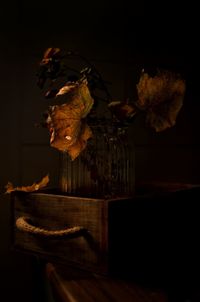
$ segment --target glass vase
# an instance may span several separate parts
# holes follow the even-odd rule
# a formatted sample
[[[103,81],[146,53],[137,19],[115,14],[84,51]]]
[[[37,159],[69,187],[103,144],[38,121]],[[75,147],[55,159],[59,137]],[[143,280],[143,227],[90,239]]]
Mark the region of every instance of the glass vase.
[[[92,138],[88,141],[85,149],[73,162],[67,152],[61,152],[59,185],[59,189],[63,192],[70,195],[86,197],[103,198],[107,198],[130,197],[134,195],[135,183],[135,174],[134,147],[127,135],[126,129],[118,127],[117,130],[110,127],[105,127],[103,130],[102,127],[97,127],[91,130],[94,132]]]

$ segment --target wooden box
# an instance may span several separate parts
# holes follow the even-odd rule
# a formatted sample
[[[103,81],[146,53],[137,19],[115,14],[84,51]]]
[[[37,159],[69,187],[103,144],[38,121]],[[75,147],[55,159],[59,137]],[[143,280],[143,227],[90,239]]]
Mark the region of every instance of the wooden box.
[[[76,197],[57,194],[49,192],[44,192],[30,193],[18,192],[12,193],[13,215],[12,221],[13,227],[13,244],[15,248],[21,251],[28,252],[54,262],[61,262],[74,265],[85,269],[107,274],[110,269],[111,243],[110,238],[112,230],[111,222],[115,217],[114,208],[118,205],[124,205],[133,201],[130,199],[99,199]],[[116,224],[116,231],[119,232],[118,229],[122,222],[123,216],[113,223]],[[122,238],[118,240],[122,242]],[[120,233],[118,235],[122,237]]]
[[[149,276],[152,281],[155,276],[160,280],[162,276],[168,276],[172,279],[176,272],[183,270],[190,276],[190,269],[200,268],[199,259],[199,245],[197,240],[199,227],[199,207],[200,187],[195,188],[184,188],[180,190],[169,190],[165,188],[153,193],[147,190],[131,199],[98,199],[77,197],[62,195],[49,191],[33,193],[24,193],[16,192],[12,194],[13,214],[12,220],[13,228],[13,244],[16,249],[36,255],[54,263],[63,263],[72,265],[76,267],[104,274],[121,273],[128,273]],[[75,229],[75,233],[64,233],[69,228],[78,226],[83,229]],[[23,229],[22,217],[29,223]],[[185,273],[180,275],[185,276]]]

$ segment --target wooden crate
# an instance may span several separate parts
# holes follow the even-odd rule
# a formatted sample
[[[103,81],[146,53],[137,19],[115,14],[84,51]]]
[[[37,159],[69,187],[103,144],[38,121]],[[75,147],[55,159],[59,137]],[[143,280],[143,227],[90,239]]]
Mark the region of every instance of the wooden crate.
[[[150,193],[149,189],[131,199],[99,199],[76,197],[57,194],[50,191],[31,193],[24,193],[16,192],[12,194],[13,214],[12,220],[13,228],[13,244],[16,249],[34,254],[54,263],[64,263],[95,272],[106,274],[118,273],[133,274],[140,276],[148,276],[152,281],[154,277],[160,280],[169,276],[170,280],[187,275],[191,277],[195,269],[200,268],[199,257],[199,246],[197,241],[199,226],[199,210],[200,186],[192,188],[172,189],[160,189],[156,192]],[[76,226],[83,227],[82,231],[69,235],[55,235],[49,234],[33,233],[20,230],[16,223],[20,217],[28,217],[32,225],[48,230],[58,230]]]
[[[110,270],[109,263],[111,244],[111,240],[109,243],[109,238],[111,235],[111,229],[109,225],[109,221],[113,220],[115,215],[113,206],[124,205],[133,201],[130,199],[99,199],[76,197],[57,194],[46,192],[29,193],[19,192],[12,193],[13,214],[14,213],[12,221],[13,227],[13,244],[16,249],[34,254],[43,258],[56,262],[62,262],[102,273],[106,273]],[[81,227],[81,229],[72,234],[65,234],[64,230],[74,227]],[[23,219],[30,224],[22,229],[21,224]],[[63,233],[59,234],[59,230],[63,230]],[[121,223],[119,220],[117,223]]]

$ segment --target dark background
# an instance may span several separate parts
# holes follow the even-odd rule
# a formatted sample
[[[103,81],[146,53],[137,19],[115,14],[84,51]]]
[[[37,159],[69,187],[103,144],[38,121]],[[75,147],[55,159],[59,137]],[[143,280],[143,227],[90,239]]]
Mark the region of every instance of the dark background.
[[[1,193],[0,208],[0,228],[1,242],[0,247],[1,295],[6,297],[4,301],[12,301],[14,297],[23,301],[40,301],[37,295],[37,284],[36,280],[40,275],[37,269],[37,260],[14,252],[11,247],[10,232],[10,203],[9,196],[4,194],[4,187],[9,180],[16,185],[29,184],[50,172],[52,186],[57,183],[58,169],[58,152],[50,148],[48,142],[49,138],[46,130],[33,126],[41,120],[41,115],[49,103],[44,100],[36,84],[36,69],[45,49],[52,46],[78,51],[95,63],[104,78],[112,83],[109,87],[114,99],[122,99],[129,96],[136,98],[136,85],[142,68],[150,72],[158,67],[166,68],[180,72],[186,80],[186,93],[184,103],[174,127],[162,133],[157,134],[145,126],[143,117],[136,119],[132,128],[132,136],[135,143],[136,172],[136,181],[171,181],[189,183],[200,183],[200,169],[199,115],[199,51],[197,46],[199,38],[197,9],[191,1],[190,4],[164,2],[156,3],[152,2],[147,4],[143,1],[135,1],[130,4],[124,2],[100,1],[58,1],[51,3],[47,1],[18,1],[1,3],[0,16],[0,28],[1,46],[0,51],[1,97],[0,106],[1,110],[0,127],[1,131],[0,182]]]

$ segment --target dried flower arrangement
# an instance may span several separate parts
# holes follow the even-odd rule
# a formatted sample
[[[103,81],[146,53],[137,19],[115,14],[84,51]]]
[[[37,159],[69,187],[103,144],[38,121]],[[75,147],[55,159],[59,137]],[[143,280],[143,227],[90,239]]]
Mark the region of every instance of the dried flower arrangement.
[[[108,128],[112,128],[113,134],[118,133],[119,129],[128,127],[137,115],[141,113],[146,114],[146,121],[149,126],[153,128],[156,132],[160,132],[175,125],[177,116],[182,106],[185,92],[185,82],[179,74],[166,70],[158,70],[156,75],[153,77],[142,71],[139,81],[136,85],[137,95],[137,100],[129,100],[117,101],[113,100],[108,90],[107,85],[95,67],[88,60],[77,53],[69,52],[64,52],[57,48],[47,48],[39,65],[38,75],[38,85],[41,89],[45,88],[44,97],[50,99],[54,99],[54,104],[48,108],[44,115],[45,120],[43,124],[48,130],[50,134],[50,145],[62,152],[67,152],[73,162],[87,146],[88,141],[93,135],[93,130],[96,128],[100,129],[101,133],[107,133]],[[86,65],[82,70],[77,70],[68,66],[66,61],[71,58],[77,58],[82,60]],[[7,192],[15,190],[10,182],[7,186]],[[30,186],[31,190],[36,190],[36,186]],[[27,187],[22,187],[25,192]],[[100,96],[97,94],[100,90]]]

